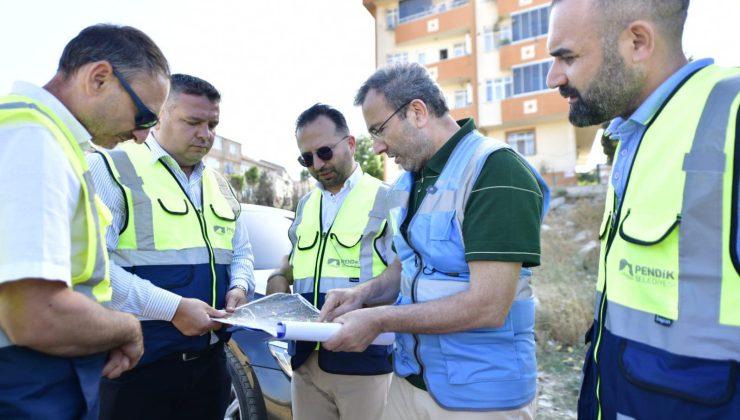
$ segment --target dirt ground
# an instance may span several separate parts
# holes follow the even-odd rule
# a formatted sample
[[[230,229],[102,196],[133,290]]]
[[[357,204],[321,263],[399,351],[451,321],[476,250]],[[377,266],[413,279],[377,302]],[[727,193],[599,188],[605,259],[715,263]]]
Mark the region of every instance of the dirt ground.
[[[581,377],[581,369],[586,349],[582,338],[593,320],[593,300],[598,260],[598,231],[603,211],[605,188],[598,186],[576,187],[555,191],[552,209],[545,221],[542,233],[542,265],[534,270],[533,285],[537,302],[537,321],[536,332],[538,367],[538,390],[537,419],[577,419],[576,407]]]

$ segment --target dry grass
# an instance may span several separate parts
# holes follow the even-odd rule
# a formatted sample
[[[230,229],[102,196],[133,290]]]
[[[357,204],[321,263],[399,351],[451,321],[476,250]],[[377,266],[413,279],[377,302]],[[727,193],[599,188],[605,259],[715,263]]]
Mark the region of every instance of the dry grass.
[[[557,208],[548,215],[542,234],[542,265],[535,270],[533,283],[538,300],[536,333],[538,343],[552,341],[564,346],[572,346],[582,342],[583,335],[593,320],[593,300],[598,262],[598,230],[603,210],[603,201],[583,198]]]

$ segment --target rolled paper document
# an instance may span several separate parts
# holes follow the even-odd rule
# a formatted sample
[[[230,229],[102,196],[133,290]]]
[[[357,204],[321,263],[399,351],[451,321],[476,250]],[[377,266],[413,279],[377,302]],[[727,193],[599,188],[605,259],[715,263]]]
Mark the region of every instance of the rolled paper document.
[[[342,324],[338,323],[324,322],[283,321],[277,323],[277,338],[284,339],[302,341],[317,341],[322,342],[327,340],[342,328]],[[393,343],[395,339],[395,334],[391,332],[385,332],[376,337],[371,344],[376,345],[389,345]]]

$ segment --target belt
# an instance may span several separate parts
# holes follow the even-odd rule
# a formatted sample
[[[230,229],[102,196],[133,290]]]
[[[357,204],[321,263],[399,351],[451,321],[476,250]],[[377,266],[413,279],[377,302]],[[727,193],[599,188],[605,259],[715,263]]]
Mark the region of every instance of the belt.
[[[162,360],[188,362],[196,360],[211,353],[217,349],[223,349],[223,341],[219,341],[215,343],[208,346],[205,350],[192,352],[186,352],[174,353],[166,356],[161,359]]]

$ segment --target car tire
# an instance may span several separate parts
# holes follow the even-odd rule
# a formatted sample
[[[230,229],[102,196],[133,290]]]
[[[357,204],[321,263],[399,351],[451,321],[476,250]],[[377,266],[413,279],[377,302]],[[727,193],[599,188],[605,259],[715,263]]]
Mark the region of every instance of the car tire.
[[[225,352],[227,360],[227,368],[232,380],[232,395],[229,407],[233,407],[233,403],[238,402],[238,411],[233,413],[234,410],[227,410],[226,418],[246,420],[266,420],[267,418],[265,403],[261,392],[259,388],[259,384],[255,382],[254,387],[249,381],[245,368],[239,361],[230,348],[226,347]]]

